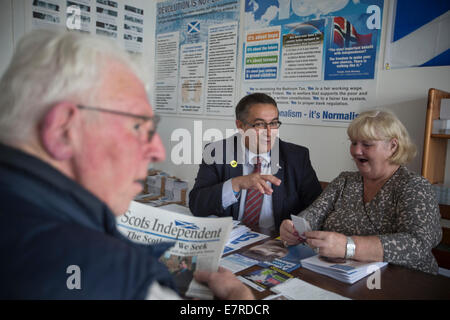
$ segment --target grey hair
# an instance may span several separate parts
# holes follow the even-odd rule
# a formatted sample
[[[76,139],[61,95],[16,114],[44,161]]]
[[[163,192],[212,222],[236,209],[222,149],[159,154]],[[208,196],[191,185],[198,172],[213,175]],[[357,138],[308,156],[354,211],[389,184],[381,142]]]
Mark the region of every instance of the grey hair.
[[[112,41],[92,35],[88,35],[73,31],[36,30],[27,34],[20,40],[10,63],[0,80],[0,142],[14,144],[26,142],[31,135],[32,131],[44,115],[53,104],[66,99],[71,99],[75,102],[91,103],[102,80],[102,72],[107,65],[109,58],[124,64],[138,75],[138,69],[126,52]]]

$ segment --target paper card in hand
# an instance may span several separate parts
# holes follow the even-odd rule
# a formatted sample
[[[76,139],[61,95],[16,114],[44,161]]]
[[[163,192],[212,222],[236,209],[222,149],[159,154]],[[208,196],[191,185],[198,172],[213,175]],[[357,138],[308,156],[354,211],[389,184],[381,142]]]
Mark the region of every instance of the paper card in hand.
[[[298,233],[301,238],[305,238],[302,236],[304,232],[307,232],[312,231],[312,230],[308,221],[302,217],[294,216],[296,215],[291,215],[292,223],[293,221],[294,226]]]

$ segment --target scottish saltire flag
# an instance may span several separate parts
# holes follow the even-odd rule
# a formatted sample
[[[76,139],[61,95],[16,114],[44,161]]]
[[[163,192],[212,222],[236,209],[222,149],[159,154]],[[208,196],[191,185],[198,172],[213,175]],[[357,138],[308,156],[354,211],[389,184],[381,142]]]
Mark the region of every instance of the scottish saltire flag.
[[[200,32],[200,22],[198,21],[191,21],[193,22],[189,22],[187,26],[187,32],[190,33],[196,33]]]
[[[393,2],[390,40],[387,44],[385,65],[386,69],[393,68],[409,67],[438,66],[450,65],[450,0],[398,0]]]
[[[191,223],[183,221],[175,220],[175,225],[182,228],[194,230],[198,230],[199,228],[198,226],[193,223]]]
[[[358,34],[354,26],[346,19],[342,17],[335,17],[333,20],[334,24],[333,35],[333,40],[335,44],[341,48],[348,47],[354,47],[368,45],[372,43],[372,33],[366,34]]]

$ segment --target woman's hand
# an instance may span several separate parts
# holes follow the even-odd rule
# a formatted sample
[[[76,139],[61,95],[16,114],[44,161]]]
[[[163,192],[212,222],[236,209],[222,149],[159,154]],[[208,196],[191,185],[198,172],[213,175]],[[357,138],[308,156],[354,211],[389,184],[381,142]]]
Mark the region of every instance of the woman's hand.
[[[332,258],[345,258],[347,241],[347,237],[343,234],[335,232],[317,231],[311,231],[309,232],[305,232],[306,240],[309,246],[313,248],[313,249],[318,248],[319,250],[319,255],[320,255]]]
[[[280,227],[280,237],[284,244],[287,245],[295,245],[297,244],[305,241],[304,238],[301,238],[295,228],[292,221],[289,219],[285,219],[282,223]]]

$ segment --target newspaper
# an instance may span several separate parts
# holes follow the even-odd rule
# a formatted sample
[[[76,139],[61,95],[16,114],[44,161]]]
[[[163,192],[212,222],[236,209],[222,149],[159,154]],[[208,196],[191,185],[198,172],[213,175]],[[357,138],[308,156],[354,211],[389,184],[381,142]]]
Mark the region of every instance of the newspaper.
[[[225,244],[229,238],[232,227],[232,218],[200,218],[172,212],[149,206],[133,201],[128,210],[124,215],[117,217],[117,226],[119,231],[131,240],[139,243],[152,244],[163,242],[175,242],[173,246],[164,253],[160,259],[168,268],[173,275],[177,288],[182,295],[203,299],[212,299],[214,294],[205,286],[200,284],[193,279],[193,274],[195,270],[217,271],[219,263]]]

